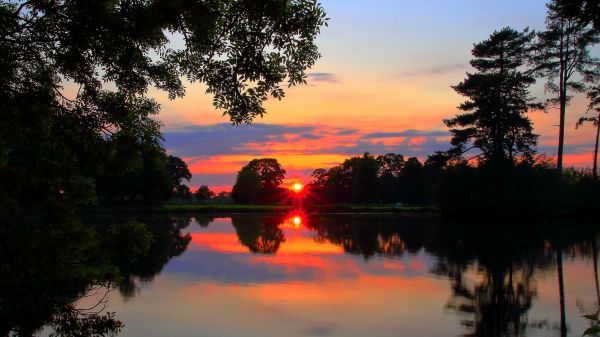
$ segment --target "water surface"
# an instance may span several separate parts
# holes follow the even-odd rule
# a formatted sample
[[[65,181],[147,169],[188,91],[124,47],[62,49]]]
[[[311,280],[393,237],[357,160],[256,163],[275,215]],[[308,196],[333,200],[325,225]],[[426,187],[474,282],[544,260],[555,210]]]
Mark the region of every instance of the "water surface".
[[[558,224],[560,235],[553,235],[550,230],[528,229],[527,223],[503,225],[471,224],[443,224],[436,218],[378,215],[235,215],[217,218],[182,216],[148,220],[173,229],[166,234],[174,244],[160,251],[161,258],[143,261],[129,272],[127,282],[111,294],[108,309],[126,324],[119,336],[135,337],[150,336],[371,336],[559,336],[567,331],[568,335],[579,336],[590,325],[580,316],[598,309],[597,285],[593,259],[598,241],[596,236],[579,229],[570,231],[570,224]],[[563,268],[565,307],[561,310],[558,266]]]

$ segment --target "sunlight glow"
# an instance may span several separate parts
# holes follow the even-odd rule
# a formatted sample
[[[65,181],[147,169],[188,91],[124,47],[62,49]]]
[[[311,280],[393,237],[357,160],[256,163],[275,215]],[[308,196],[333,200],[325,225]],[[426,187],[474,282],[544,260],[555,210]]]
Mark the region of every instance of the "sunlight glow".
[[[297,226],[298,229],[302,222],[302,220],[300,216],[296,216],[293,218],[293,222],[295,226]]]
[[[292,189],[296,192],[300,192],[303,188],[304,186],[300,183],[295,183],[294,185],[293,183]]]

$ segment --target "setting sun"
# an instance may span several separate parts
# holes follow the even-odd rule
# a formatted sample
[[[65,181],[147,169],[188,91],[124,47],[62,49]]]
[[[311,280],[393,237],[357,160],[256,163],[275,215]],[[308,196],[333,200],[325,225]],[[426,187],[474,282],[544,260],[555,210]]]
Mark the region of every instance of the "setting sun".
[[[298,226],[301,225],[302,221],[301,217],[299,216],[295,216],[293,219],[293,221],[294,225]]]
[[[304,186],[300,183],[295,183],[294,185],[293,183],[292,189],[296,192],[300,192],[303,188]]]

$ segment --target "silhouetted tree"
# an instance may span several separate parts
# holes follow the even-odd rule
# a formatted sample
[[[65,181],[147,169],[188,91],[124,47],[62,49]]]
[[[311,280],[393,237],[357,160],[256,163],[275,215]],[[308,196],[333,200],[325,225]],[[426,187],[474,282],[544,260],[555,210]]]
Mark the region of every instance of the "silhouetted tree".
[[[364,153],[363,157],[354,157],[347,160],[342,165],[346,171],[350,171],[352,176],[352,189],[351,196],[352,202],[359,203],[370,203],[379,201],[379,184],[378,180],[379,164],[376,158],[368,153]]]
[[[574,17],[578,19],[584,23],[592,23],[595,29],[600,29],[600,0],[580,0],[576,1],[570,0],[556,0],[556,4],[562,8],[569,15]]]
[[[535,107],[529,94],[528,87],[535,82],[534,78],[520,70],[528,58],[530,43],[534,35],[527,30],[520,32],[507,27],[492,34],[488,40],[475,44],[472,53],[475,58],[469,63],[478,71],[472,74],[468,73],[464,81],[453,87],[456,92],[469,99],[460,105],[459,109],[466,112],[444,121],[452,133],[451,144],[455,147],[449,151],[458,157],[473,148],[479,149],[483,160],[488,162],[505,161],[513,161],[517,155],[532,156],[538,135],[533,135],[531,121],[524,115],[530,108]]]
[[[231,196],[236,203],[253,203],[257,202],[262,199],[263,190],[260,177],[255,171],[246,170],[242,169],[242,170],[238,172],[235,185],[233,187]]]
[[[280,186],[283,181],[285,177],[286,171],[282,168],[277,159],[271,158],[264,158],[260,159],[254,159],[241,169],[244,170],[251,171],[257,173],[260,178],[261,185],[265,191],[273,191]]]
[[[277,160],[273,158],[263,158],[261,159],[254,159],[242,168],[239,173],[235,184],[232,191],[232,195],[235,201],[244,203],[255,202],[275,202],[279,201],[281,194],[280,186],[283,181],[286,172],[281,166]],[[258,179],[258,189],[256,185],[256,179]]]
[[[96,173],[97,194],[102,204],[130,202],[149,204],[160,204],[171,198],[177,198],[187,200],[191,199],[192,194],[183,181],[191,179],[191,174],[185,162],[178,157],[167,155],[161,147],[155,144],[141,144],[131,150],[131,166],[127,171],[112,166]]]
[[[376,157],[379,165],[379,170],[378,174],[380,191],[380,197],[383,202],[396,202],[401,200],[399,193],[399,177],[404,166],[404,155],[390,153],[385,155]]]
[[[429,189],[426,183],[423,166],[417,157],[411,157],[405,161],[404,166],[398,178],[398,185],[400,201],[408,203],[422,203],[427,201],[427,193]]]
[[[537,52],[534,56],[535,69],[539,75],[547,78],[546,89],[554,92],[557,96],[549,100],[548,103],[558,104],[559,112],[559,134],[557,156],[557,170],[562,174],[563,162],[566,112],[571,92],[582,92],[586,87],[576,75],[589,75],[590,67],[597,61],[589,55],[589,47],[599,41],[598,32],[593,29],[588,21],[580,20],[582,7],[578,5],[572,6],[575,2],[552,0],[546,5],[548,9],[546,21],[546,31],[538,33]]]
[[[198,202],[204,202],[208,200],[209,200],[215,196],[215,193],[209,189],[210,188],[206,185],[202,185],[194,192],[194,196]]]
[[[593,162],[593,168],[592,172],[594,181],[598,179],[598,151],[600,136],[600,86],[596,86],[588,92],[588,97],[590,101],[588,108],[588,112],[591,111],[598,113],[598,116],[592,117],[582,117],[578,120],[577,127],[581,126],[584,122],[592,122],[595,127],[596,125],[595,145],[594,149]]]

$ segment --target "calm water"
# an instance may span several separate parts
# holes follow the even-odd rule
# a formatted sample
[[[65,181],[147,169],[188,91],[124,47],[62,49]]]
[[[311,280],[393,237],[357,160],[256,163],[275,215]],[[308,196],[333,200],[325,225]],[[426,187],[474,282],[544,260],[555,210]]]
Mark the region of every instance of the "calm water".
[[[128,281],[110,294],[108,307],[125,325],[120,337],[162,336],[371,336],[561,336],[561,310],[558,265],[563,266],[566,329],[569,335],[580,336],[589,324],[580,316],[598,309],[593,259],[598,241],[596,236],[579,230],[559,230],[560,235],[543,235],[514,224],[510,226],[443,225],[434,218],[373,215],[352,216],[348,215],[313,216],[291,214],[286,216],[258,216],[238,215],[220,218],[194,217],[169,217],[147,220],[157,228],[169,227],[162,240],[170,243],[153,251],[159,257],[143,261],[129,273]]]

